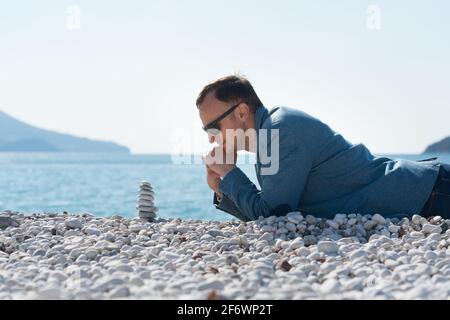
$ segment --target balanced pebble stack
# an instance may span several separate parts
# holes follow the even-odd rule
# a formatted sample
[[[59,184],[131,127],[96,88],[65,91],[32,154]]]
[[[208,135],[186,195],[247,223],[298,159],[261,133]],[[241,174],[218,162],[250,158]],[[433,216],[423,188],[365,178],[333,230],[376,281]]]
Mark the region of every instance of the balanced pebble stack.
[[[138,203],[136,209],[138,210],[138,214],[140,218],[150,221],[154,221],[156,217],[156,213],[158,209],[154,206],[154,202],[155,196],[153,189],[150,183],[146,181],[142,181],[140,187],[138,197]]]

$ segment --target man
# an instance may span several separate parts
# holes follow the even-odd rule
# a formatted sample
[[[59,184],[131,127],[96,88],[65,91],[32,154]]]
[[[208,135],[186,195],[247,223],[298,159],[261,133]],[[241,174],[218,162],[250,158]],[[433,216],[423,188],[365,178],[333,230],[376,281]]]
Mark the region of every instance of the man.
[[[427,211],[430,216],[430,197],[440,172],[448,178],[450,174],[450,165],[440,163],[434,158],[414,161],[373,156],[363,144],[352,144],[319,120],[301,111],[279,106],[268,111],[260,100],[249,81],[243,77],[234,75],[216,80],[203,88],[196,102],[204,130],[208,132],[210,142],[219,144],[204,158],[207,165],[207,183],[214,192],[214,203],[218,209],[225,211],[244,221],[255,220],[260,216],[267,217],[273,215],[280,216],[292,211],[298,211],[318,217],[331,218],[337,213],[381,214],[387,217],[402,217],[420,213],[427,203]],[[235,164],[238,150],[253,152],[257,155],[256,170],[260,191]],[[260,160],[269,150],[274,156],[270,165],[276,168],[266,175],[261,173],[268,165]],[[450,181],[443,187],[448,191],[448,196],[440,201],[447,201],[445,205],[439,205],[440,211],[450,209]],[[262,130],[278,132],[267,139],[262,139]],[[238,132],[233,136],[226,135],[230,131]],[[232,161],[217,161],[225,158]],[[274,144],[278,148],[270,150]]]

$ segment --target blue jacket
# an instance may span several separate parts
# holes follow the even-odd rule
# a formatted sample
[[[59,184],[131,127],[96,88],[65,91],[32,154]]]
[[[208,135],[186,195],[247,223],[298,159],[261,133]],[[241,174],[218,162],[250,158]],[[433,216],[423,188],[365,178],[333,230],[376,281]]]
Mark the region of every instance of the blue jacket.
[[[267,152],[259,147],[259,133],[257,153],[256,173],[260,187],[260,191],[237,166],[226,174],[220,182],[219,189],[224,195],[220,203],[214,194],[214,203],[218,209],[225,211],[244,221],[255,220],[260,216],[267,217],[272,215],[281,216],[293,210],[323,218],[332,218],[337,213],[381,214],[387,217],[395,217],[409,216],[420,212],[431,192],[438,175],[440,163],[434,158],[417,161],[376,157],[370,153],[364,144],[352,144],[319,120],[302,111],[285,107],[276,107],[270,110],[260,106],[255,113],[255,128],[258,134],[261,128],[269,130],[279,128],[279,149],[278,172],[273,175],[261,175],[263,165],[260,160],[261,152]],[[270,150],[270,137],[266,149]]]

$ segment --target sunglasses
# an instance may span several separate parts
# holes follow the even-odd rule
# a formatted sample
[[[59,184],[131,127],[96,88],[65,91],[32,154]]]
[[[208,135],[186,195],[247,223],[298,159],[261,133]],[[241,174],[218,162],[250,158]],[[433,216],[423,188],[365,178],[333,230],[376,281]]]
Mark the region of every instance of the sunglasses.
[[[239,105],[243,103],[248,103],[243,101],[242,101],[237,104],[232,106],[231,108],[221,115],[214,120],[205,125],[202,129],[206,132],[209,130],[219,130],[220,132],[220,127],[219,122],[225,118],[235,110]]]

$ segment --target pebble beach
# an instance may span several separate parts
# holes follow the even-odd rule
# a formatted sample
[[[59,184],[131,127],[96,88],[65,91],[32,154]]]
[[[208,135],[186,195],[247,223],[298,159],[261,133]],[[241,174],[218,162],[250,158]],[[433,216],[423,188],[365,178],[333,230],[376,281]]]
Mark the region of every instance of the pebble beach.
[[[437,217],[425,218],[415,215],[410,219],[386,219],[380,215],[339,214],[332,220],[320,219],[294,211],[283,217],[271,217],[250,222],[167,219],[158,218],[151,222],[138,218],[130,219],[119,216],[99,217],[88,214],[26,214],[9,211],[0,212],[0,300],[19,299],[448,299],[450,295],[450,221]]]

